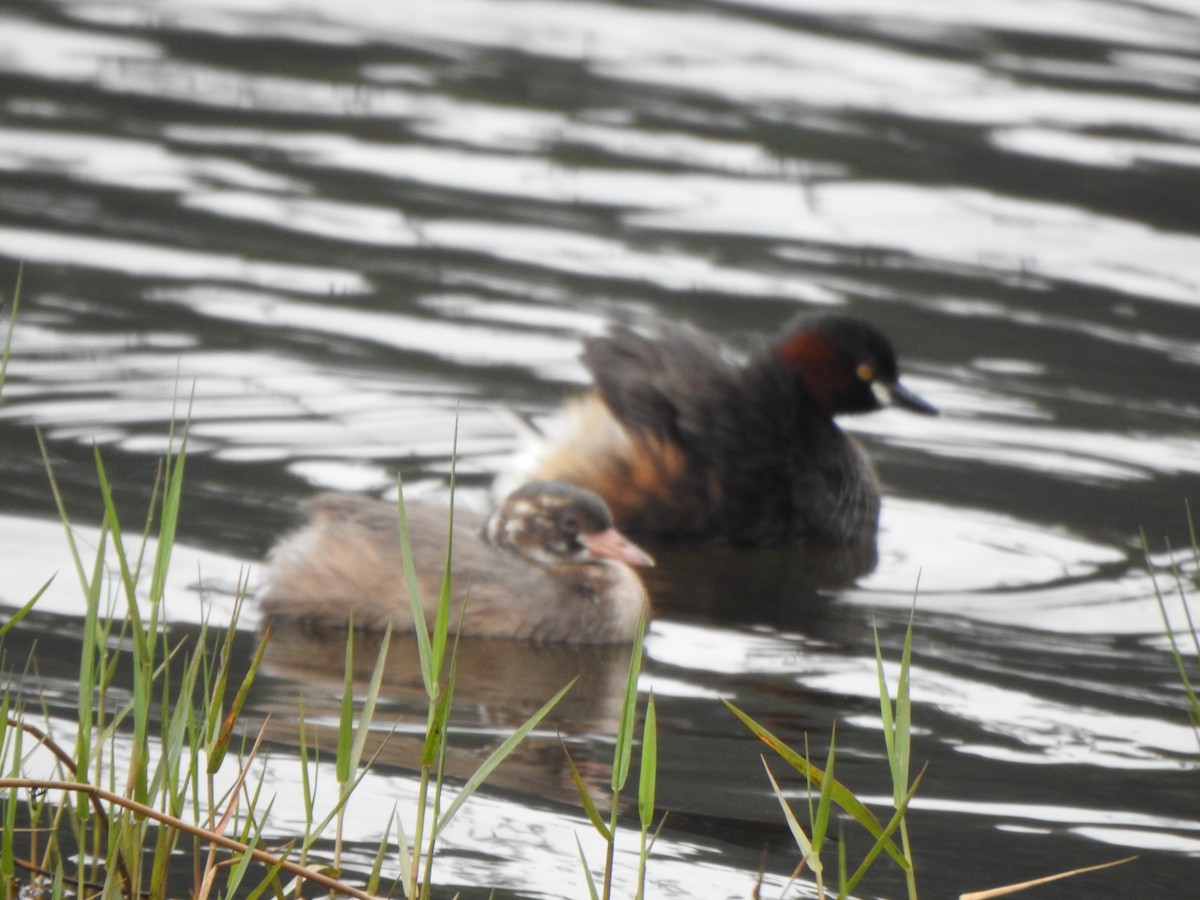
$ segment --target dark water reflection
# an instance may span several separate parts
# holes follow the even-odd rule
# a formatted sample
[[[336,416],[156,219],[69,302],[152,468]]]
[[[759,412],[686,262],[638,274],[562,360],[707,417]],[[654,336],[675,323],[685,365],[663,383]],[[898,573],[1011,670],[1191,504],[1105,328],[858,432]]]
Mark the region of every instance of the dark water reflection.
[[[578,339],[610,324],[686,320],[733,342],[774,332],[803,308],[840,307],[871,319],[896,340],[908,385],[944,410],[936,421],[886,413],[846,423],[869,449],[886,488],[878,566],[848,586],[789,555],[667,552],[651,578],[657,607],[643,688],[656,694],[665,760],[659,800],[674,813],[653,876],[660,895],[746,896],[765,841],[774,874],[794,863],[753,743],[717,701],[726,696],[820,756],[836,720],[844,781],[881,802],[890,793],[881,759],[871,627],[895,660],[919,579],[916,646],[917,758],[930,766],[912,821],[924,896],[936,897],[1138,852],[1140,861],[1078,887],[1093,897],[1184,892],[1200,848],[1193,782],[1197,755],[1141,558],[1139,527],[1158,550],[1188,541],[1184,508],[1200,473],[1199,315],[1200,17],[1186,5],[851,0],[658,5],[443,0],[394,4],[199,0],[154,7],[100,0],[16,1],[0,12],[0,271],[4,292],[25,258],[28,285],[0,413],[0,601],[14,606],[66,564],[34,433],[41,428],[83,538],[100,521],[91,444],[101,447],[123,515],[142,516],[170,418],[191,405],[187,493],[170,613],[180,623],[227,615],[236,578],[290,522],[295,502],[324,486],[386,493],[399,470],[412,493],[443,494],[457,418],[461,502],[481,505],[524,446],[516,411],[540,422],[584,381]],[[548,895],[581,892],[557,740],[541,735],[447,841],[446,882]],[[461,713],[463,770],[578,668],[595,675],[562,712],[564,734],[590,766],[606,759],[620,655],[481,648]],[[331,703],[340,683],[341,642],[302,633],[276,643],[255,711]],[[35,623],[40,648],[68,642],[83,605],[68,579],[58,579]],[[369,794],[404,804],[412,794],[400,743]],[[69,650],[39,654],[48,698],[70,694]],[[400,661],[388,675],[388,709],[408,709],[413,677]],[[378,834],[369,811],[353,839],[366,848]],[[897,897],[900,882],[887,873],[871,891]],[[282,764],[269,774],[284,795],[295,787]]]

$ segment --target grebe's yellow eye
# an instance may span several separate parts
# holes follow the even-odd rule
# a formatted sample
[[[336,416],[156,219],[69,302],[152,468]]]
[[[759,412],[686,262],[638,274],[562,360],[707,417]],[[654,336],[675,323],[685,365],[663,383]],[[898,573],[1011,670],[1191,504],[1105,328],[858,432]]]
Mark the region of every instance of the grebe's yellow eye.
[[[873,368],[870,364],[864,363],[859,365],[856,371],[857,377],[864,383],[871,383],[875,378],[875,373]]]

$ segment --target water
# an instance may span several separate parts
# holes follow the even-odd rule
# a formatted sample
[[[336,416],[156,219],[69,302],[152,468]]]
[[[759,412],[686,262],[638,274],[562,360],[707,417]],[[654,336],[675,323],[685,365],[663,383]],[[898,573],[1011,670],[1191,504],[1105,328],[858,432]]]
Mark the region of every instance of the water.
[[[780,884],[796,861],[752,740],[716,699],[726,697],[821,757],[837,721],[841,779],[881,804],[889,794],[878,722],[871,625],[894,660],[919,579],[913,678],[917,762],[930,764],[911,818],[923,897],[942,897],[1137,853],[1139,861],[1063,888],[1063,896],[1182,895],[1194,884],[1200,832],[1194,793],[1197,754],[1139,548],[1144,527],[1162,566],[1166,542],[1183,547],[1200,463],[1197,171],[1200,156],[1200,17],[1191,3],[733,2],[669,6],[572,2],[251,3],[190,0],[165,6],[109,2],[10,2],[0,14],[0,280],[6,295],[24,258],[27,287],[0,413],[0,601],[13,607],[60,570],[35,622],[41,676],[48,701],[70,716],[72,641],[81,611],[34,436],[41,429],[83,537],[100,522],[91,444],[100,446],[126,517],[143,514],[170,419],[190,407],[193,426],[171,614],[182,630],[207,608],[219,622],[238,576],[290,522],[293,504],[322,486],[385,492],[401,471],[415,496],[443,495],[456,417],[463,502],[480,504],[523,445],[514,411],[542,418],[586,381],[578,340],[615,322],[687,321],[731,339],[773,332],[801,309],[843,308],[875,321],[899,346],[906,382],[944,411],[936,421],[889,412],[845,423],[869,447],[886,487],[879,568],[847,589],[815,591],[789,557],[737,553],[665,560],[653,583],[657,606],[643,687],[657,695],[663,763],[659,802],[672,816],[650,870],[654,896],[747,896],[765,843],[770,874]],[[583,895],[573,836],[584,832],[553,734],[538,736],[446,837],[440,880],[534,896]],[[609,748],[620,656],[517,649],[477,650],[459,713],[462,771],[585,662],[596,677],[562,714],[563,731],[588,766],[601,767]],[[253,707],[286,720],[303,686],[310,711],[338,696],[341,647],[296,634],[277,644]],[[412,796],[402,740],[376,776],[352,838],[368,848],[393,805]],[[412,709],[412,672],[389,672],[387,710]],[[287,797],[295,779],[282,729],[269,777]],[[902,882],[884,866],[863,896],[900,896]],[[276,834],[294,834],[295,811],[279,806]],[[252,613],[241,646],[253,647]]]

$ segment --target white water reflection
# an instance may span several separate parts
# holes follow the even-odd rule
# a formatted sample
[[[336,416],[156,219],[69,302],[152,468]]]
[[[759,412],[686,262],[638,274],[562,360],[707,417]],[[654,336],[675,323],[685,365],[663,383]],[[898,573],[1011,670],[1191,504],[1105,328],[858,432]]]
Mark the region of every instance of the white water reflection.
[[[998,761],[1019,762],[1026,765],[1063,764],[1093,766],[1105,769],[1178,770],[1189,767],[1196,748],[1196,736],[1187,722],[1116,714],[1102,707],[1067,703],[1029,692],[1002,688],[980,680],[958,677],[915,661],[910,676],[913,703],[976,725],[981,738],[955,745],[958,752]],[[874,660],[825,659],[821,670],[802,673],[805,689],[826,691],[838,696],[878,697],[878,682]],[[877,717],[851,717],[847,720],[866,728],[882,728]],[[890,683],[895,684],[898,676],[894,667],[888,666]],[[993,740],[985,743],[983,735]]]
[[[214,185],[234,186],[259,192],[301,192],[306,188],[301,182],[218,156],[204,157],[182,155],[158,143],[80,133],[67,133],[14,128],[0,128],[0,169],[27,173],[56,174],[87,184],[115,186],[138,192],[182,192],[211,191]]]
[[[230,254],[208,253],[165,245],[98,237],[92,235],[0,227],[0,253],[33,264],[56,265],[66,257],[75,265],[144,276],[166,277],[182,281],[204,279],[221,280],[319,295],[367,291],[367,283],[360,274],[349,270],[260,261]]]
[[[569,168],[537,158],[426,147],[374,145],[334,135],[247,133],[240,140],[275,147],[305,165],[332,166],[389,178],[402,177],[458,190],[554,202],[620,207],[631,227],[656,231],[739,235],[891,250],[947,265],[965,265],[1084,283],[1189,304],[1200,300],[1200,284],[1191,262],[1200,254],[1200,240],[1191,235],[1162,233],[1138,223],[1057,204],[1016,199],[965,188],[934,188],[875,182],[803,182],[787,177],[764,178]],[[600,276],[659,282],[673,289],[693,287],[814,299],[812,282],[746,272],[732,280],[704,259],[674,260],[662,252],[643,255],[626,244],[578,234],[529,229],[528,250],[512,254],[520,229],[472,224],[465,235],[455,223],[427,222],[420,233],[434,244],[496,252],[498,256]],[[218,139],[227,143],[237,136],[221,131]],[[679,272],[674,279],[656,272]]]

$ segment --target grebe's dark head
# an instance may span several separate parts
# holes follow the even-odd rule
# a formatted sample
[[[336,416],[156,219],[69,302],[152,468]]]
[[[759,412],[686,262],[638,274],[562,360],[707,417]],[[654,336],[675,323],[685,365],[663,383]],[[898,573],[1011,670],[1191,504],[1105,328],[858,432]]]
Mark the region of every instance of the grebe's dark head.
[[[886,336],[865,321],[849,316],[832,314],[804,317],[775,349],[775,357],[781,366],[802,380],[810,395],[827,415],[868,412],[892,406],[927,415],[937,415],[937,409],[901,384],[894,349]]]

